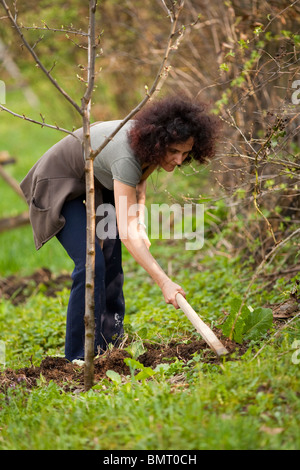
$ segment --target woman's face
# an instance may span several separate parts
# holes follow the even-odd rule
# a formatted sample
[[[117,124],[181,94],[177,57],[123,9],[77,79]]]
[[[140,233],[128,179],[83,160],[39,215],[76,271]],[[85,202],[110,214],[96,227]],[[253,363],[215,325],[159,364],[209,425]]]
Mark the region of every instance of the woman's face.
[[[160,165],[165,171],[170,172],[174,170],[177,165],[181,165],[188,156],[192,149],[194,144],[194,139],[195,138],[191,137],[184,142],[177,143],[171,144],[167,147],[166,155],[161,159]]]

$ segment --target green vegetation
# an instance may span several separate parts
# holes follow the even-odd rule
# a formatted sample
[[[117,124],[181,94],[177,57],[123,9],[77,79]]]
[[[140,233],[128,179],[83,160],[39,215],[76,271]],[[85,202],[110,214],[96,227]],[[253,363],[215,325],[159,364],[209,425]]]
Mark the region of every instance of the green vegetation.
[[[268,330],[248,340],[248,350],[242,357],[235,356],[218,364],[202,362],[200,353],[187,363],[177,358],[155,370],[143,367],[134,353],[128,363],[132,370],[138,369],[138,375],[123,377],[111,371],[87,393],[72,391],[66,392],[53,381],[46,385],[42,375],[37,387],[29,391],[22,381],[0,393],[0,414],[1,418],[0,449],[121,449],[126,450],[186,449],[295,449],[299,447],[299,363],[292,361],[293,343],[299,336],[299,322],[295,321],[275,336],[280,326],[268,324]],[[237,256],[215,248],[222,241],[223,233],[210,234],[207,224],[208,237],[203,249],[196,252],[184,250],[184,241],[153,240],[151,250],[165,270],[172,269],[174,279],[183,286],[191,303],[209,325],[221,324],[245,291],[252,275],[251,266]],[[6,344],[6,368],[18,369],[39,364],[46,355],[63,356],[65,319],[69,291],[65,289],[53,297],[46,297],[46,289],[41,286],[26,302],[15,306],[11,301],[2,299],[0,303],[1,340]],[[127,308],[125,327],[131,346],[149,341],[165,344],[171,341],[187,343],[198,336],[192,326],[181,312],[165,305],[159,290],[128,254],[124,251],[125,289]],[[30,228],[26,227],[1,235],[1,246],[11,246],[10,250],[1,249],[1,271],[3,277],[13,273],[25,274],[45,265],[58,274],[62,269],[70,272],[72,268],[68,259],[55,240],[36,254],[34,250]],[[278,278],[274,285],[265,289],[258,283],[253,285],[247,302],[256,312],[264,306],[285,301],[295,284],[297,276],[290,279]],[[185,193],[192,193],[191,180],[179,174],[174,177]],[[149,202],[156,196],[150,185]],[[5,184],[1,182],[1,191],[7,192]],[[214,213],[221,214],[218,205]],[[184,188],[184,180],[190,185]]]
[[[53,382],[46,388],[41,379],[40,386],[29,393],[20,386],[0,396],[1,416],[1,449],[39,449],[43,450],[64,449],[152,450],[161,449],[175,450],[240,449],[272,449],[293,450],[299,446],[299,403],[296,373],[299,366],[291,365],[289,356],[285,355],[286,347],[282,346],[277,352],[277,361],[274,357],[274,351],[265,351],[258,362],[246,358],[239,362],[229,362],[220,368],[202,370],[200,365],[193,381],[186,386],[176,388],[164,378],[152,379],[141,383],[132,379],[120,384],[105,379],[100,387],[85,394],[63,393]]]
[[[293,29],[295,10],[289,7],[275,16],[264,9],[256,11],[256,2],[251,3],[255,19],[263,25],[255,27],[240,5],[211,1],[198,19],[205,22],[203,28],[189,28],[182,46],[174,58],[174,68],[164,90],[180,93],[183,88],[194,97],[200,90],[224,121],[224,140],[218,150],[216,162],[199,169],[192,166],[178,170],[172,175],[160,172],[150,177],[147,203],[203,203],[205,208],[205,244],[200,250],[185,250],[185,240],[152,240],[151,251],[163,268],[185,289],[188,300],[206,323],[237,343],[236,352],[217,363],[212,352],[201,349],[187,361],[177,356],[154,367],[146,367],[138,358],[148,345],[189,344],[200,337],[181,311],[165,304],[159,289],[124,249],[126,314],[125,326],[128,376],[111,370],[87,393],[75,382],[68,388],[40,376],[36,387],[30,388],[20,370],[18,383],[8,380],[13,371],[39,365],[46,356],[63,356],[66,312],[69,290],[59,288],[55,296],[47,296],[47,285],[23,291],[27,301],[15,303],[16,292],[9,298],[0,298],[0,345],[5,345],[5,364],[0,364],[0,450],[104,449],[109,450],[190,450],[223,449],[298,450],[300,445],[299,419],[300,413],[299,386],[300,367],[298,307],[288,318],[273,319],[274,308],[291,300],[299,303],[299,236],[290,238],[267,261],[266,256],[280,240],[286,240],[299,226],[299,141],[295,132],[296,114],[294,106],[284,107],[279,98],[287,99],[291,86],[285,82],[297,61],[299,37]],[[138,101],[153,70],[164,31],[162,10],[154,8],[149,12],[141,1],[126,7],[115,1],[103,3],[100,25],[105,24],[101,79],[95,93],[93,119],[119,119]],[[80,126],[78,118],[39,74],[26,54],[20,54],[14,47],[13,32],[0,20],[0,40],[5,38],[14,59],[39,100],[37,107],[28,105],[23,88],[18,87],[4,69],[2,77],[7,81],[7,105],[16,112],[40,119],[40,112],[50,122],[69,129]],[[71,273],[73,264],[57,241],[52,240],[36,253],[31,228],[27,226],[0,234],[0,283],[12,275],[26,276],[45,266],[54,274]],[[64,135],[0,112],[0,148],[18,160],[4,169],[19,182],[37,159]],[[55,74],[78,97],[83,83],[72,80],[80,70],[74,65],[84,62],[84,53],[70,42],[64,51],[65,35],[45,33],[45,40],[38,41],[40,30],[29,33],[50,69],[55,55],[59,58]],[[66,1],[63,9],[44,1],[40,3],[46,23],[77,24],[84,29],[85,14],[81,1]],[[0,218],[14,216],[26,210],[26,204],[0,178]],[[24,21],[28,24],[39,23],[29,1],[24,2]],[[147,58],[142,68],[137,58],[140,53]],[[195,12],[185,11],[187,25]],[[218,63],[215,56],[218,44],[224,44],[225,50],[218,50]],[[227,18],[225,22],[218,26],[217,18]],[[257,274],[257,269],[264,260],[264,267]],[[148,54],[150,42],[154,49]]]

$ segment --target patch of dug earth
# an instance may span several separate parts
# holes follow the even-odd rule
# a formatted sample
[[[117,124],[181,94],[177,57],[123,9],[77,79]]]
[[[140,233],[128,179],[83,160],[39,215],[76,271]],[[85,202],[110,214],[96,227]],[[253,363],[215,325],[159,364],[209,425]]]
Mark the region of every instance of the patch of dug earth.
[[[154,368],[161,363],[170,363],[178,359],[186,363],[187,362],[192,359],[195,354],[202,352],[202,362],[217,363],[220,361],[208,346],[204,340],[201,339],[192,341],[186,344],[173,341],[166,346],[162,347],[158,344],[150,343],[145,344],[146,352],[139,356],[138,361],[142,363],[146,367]],[[229,355],[236,351],[240,354],[243,354],[247,349],[246,345],[240,345],[232,341],[227,338],[223,337],[219,329],[215,328],[214,331],[215,335],[220,339],[228,351]]]
[[[13,275],[2,279],[0,279],[0,297],[11,301],[15,305],[25,302],[28,298],[38,290],[41,285],[45,286],[45,295],[51,297],[56,295],[56,293],[64,289],[65,287],[70,288],[71,286],[71,277],[67,274],[62,274],[56,277],[48,268],[41,268],[36,271],[30,276],[21,277]]]
[[[52,381],[56,383],[66,391],[83,390],[84,382],[84,368],[72,363],[61,357],[49,357],[44,358],[39,367],[33,366],[16,370],[7,369],[0,374],[0,392],[4,393],[8,388],[13,389],[21,384],[28,389],[36,387],[41,379],[48,383]],[[187,344],[172,342],[167,345],[163,345],[155,343],[145,343],[146,351],[138,357],[138,361],[142,363],[145,367],[155,368],[159,363],[169,363],[174,362],[176,358],[186,363],[188,361],[193,358],[193,355],[202,351],[203,355],[203,361],[213,363],[219,362],[218,358],[211,351],[203,340],[195,340]],[[118,373],[122,376],[126,376],[130,375],[130,368],[125,364],[124,359],[130,357],[130,354],[124,349],[115,348],[95,359],[94,365],[95,377],[95,383],[99,382],[102,378],[107,378],[106,373],[109,369]],[[240,355],[246,350],[245,346],[242,347],[234,342],[222,337],[222,341],[230,353],[237,351]],[[214,332],[220,336],[220,331]]]

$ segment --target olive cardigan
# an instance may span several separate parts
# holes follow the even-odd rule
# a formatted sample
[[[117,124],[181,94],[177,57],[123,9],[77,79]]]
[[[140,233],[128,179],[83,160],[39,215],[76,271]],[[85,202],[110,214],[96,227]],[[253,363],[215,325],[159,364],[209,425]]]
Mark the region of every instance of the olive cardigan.
[[[59,232],[63,227],[65,223],[65,219],[61,214],[62,207],[65,201],[70,200],[85,194],[85,165],[81,142],[70,134],[48,150],[35,164],[20,184],[22,190],[29,206],[29,216],[33,231],[35,246],[37,250],[45,243]],[[80,138],[82,137],[82,128],[73,133]]]

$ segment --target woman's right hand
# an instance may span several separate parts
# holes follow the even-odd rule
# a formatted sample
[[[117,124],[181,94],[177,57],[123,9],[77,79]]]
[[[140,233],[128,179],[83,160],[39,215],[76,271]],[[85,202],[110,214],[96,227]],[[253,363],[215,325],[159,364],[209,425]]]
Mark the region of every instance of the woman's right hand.
[[[172,304],[178,310],[179,306],[176,299],[176,295],[179,293],[186,297],[186,295],[184,291],[180,286],[169,279],[165,282],[161,288],[163,294],[166,302],[168,304]]]

